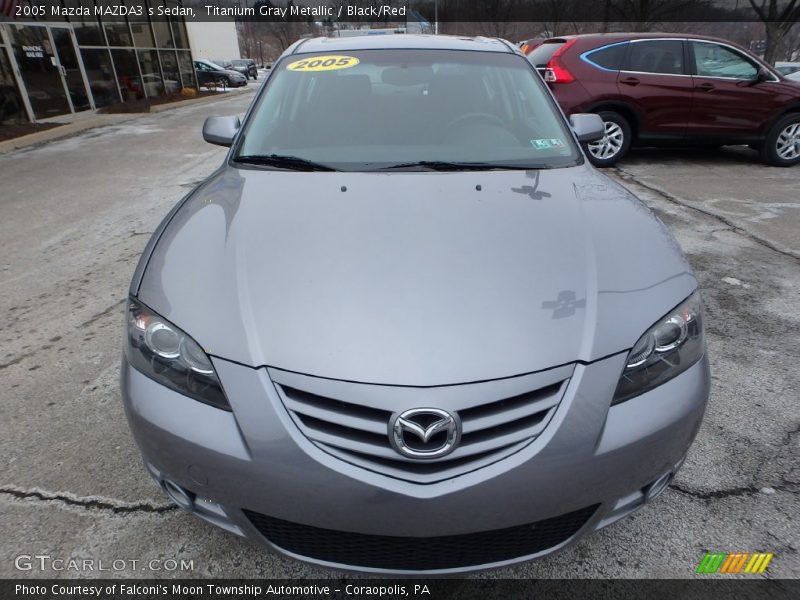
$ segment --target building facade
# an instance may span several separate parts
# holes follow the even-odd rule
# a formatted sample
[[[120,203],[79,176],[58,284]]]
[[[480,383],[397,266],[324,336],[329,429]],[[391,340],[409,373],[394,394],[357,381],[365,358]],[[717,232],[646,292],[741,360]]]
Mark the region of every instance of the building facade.
[[[220,20],[218,21],[197,21],[187,23],[188,34],[193,56],[197,59],[217,60],[222,59],[230,60],[241,58],[235,21],[231,20]]]
[[[113,20],[97,16],[67,17],[57,20],[50,16],[40,19],[33,16],[10,17],[0,23],[0,124],[34,121],[100,108],[112,104],[175,93],[184,87],[197,88],[191,45],[183,17],[151,19],[145,9],[141,16],[113,17]],[[66,6],[85,5],[94,16],[94,6],[129,4],[170,7],[179,5],[178,0],[59,0]]]

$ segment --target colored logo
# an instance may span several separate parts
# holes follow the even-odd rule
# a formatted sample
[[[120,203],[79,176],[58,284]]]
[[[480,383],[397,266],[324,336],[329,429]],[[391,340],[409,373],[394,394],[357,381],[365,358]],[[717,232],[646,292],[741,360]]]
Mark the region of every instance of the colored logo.
[[[736,574],[743,573],[752,574],[763,573],[773,557],[773,553],[706,553],[704,557],[697,568],[696,573],[701,574],[711,574],[715,573],[728,574]]]
[[[357,66],[360,62],[358,58],[352,56],[330,55],[325,55],[321,56],[316,56],[292,62],[286,68],[291,71],[300,72],[312,72],[338,70],[345,69]]]

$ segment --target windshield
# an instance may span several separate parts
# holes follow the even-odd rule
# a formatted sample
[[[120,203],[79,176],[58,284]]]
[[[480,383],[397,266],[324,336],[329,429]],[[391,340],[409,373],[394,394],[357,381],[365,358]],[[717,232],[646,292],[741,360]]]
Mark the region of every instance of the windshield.
[[[283,59],[275,69],[240,137],[232,160],[255,163],[258,157],[291,157],[293,166],[303,161],[340,170],[360,171],[396,168],[449,170],[448,164],[479,168],[548,168],[575,165],[581,160],[573,138],[540,78],[522,56],[502,53],[428,50],[371,50],[318,55],[300,54]]]
[[[538,67],[544,67],[554,53],[566,43],[566,40],[552,40],[544,42],[533,50],[528,56],[531,63]]]

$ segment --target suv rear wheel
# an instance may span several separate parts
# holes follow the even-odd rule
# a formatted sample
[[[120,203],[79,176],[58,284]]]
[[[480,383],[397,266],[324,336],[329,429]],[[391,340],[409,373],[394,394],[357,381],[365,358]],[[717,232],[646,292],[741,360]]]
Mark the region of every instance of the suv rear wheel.
[[[605,134],[603,138],[595,142],[589,143],[584,146],[591,164],[600,167],[608,167],[612,166],[627,153],[630,147],[632,134],[631,127],[626,118],[620,114],[612,111],[601,111],[597,113],[603,120],[605,127]]]
[[[795,113],[786,116],[781,119],[772,127],[760,149],[762,160],[773,166],[787,167],[800,163],[800,113]]]

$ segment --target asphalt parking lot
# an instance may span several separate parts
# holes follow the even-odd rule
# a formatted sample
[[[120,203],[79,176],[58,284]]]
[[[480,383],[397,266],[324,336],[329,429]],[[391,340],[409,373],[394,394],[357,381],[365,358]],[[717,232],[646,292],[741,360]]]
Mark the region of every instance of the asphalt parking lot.
[[[243,113],[251,96],[246,94],[139,118],[38,147],[0,156],[0,316],[0,532],[0,577],[65,577],[110,575],[99,571],[18,571],[14,557],[27,555],[128,562],[119,576],[340,577],[341,573],[324,571],[270,554],[259,546],[223,532],[171,507],[145,472],[127,428],[118,391],[123,302],[135,262],[154,228],[175,202],[221,162],[225,150],[204,144],[199,131],[206,115]],[[692,577],[705,551],[775,553],[765,577],[800,577],[800,500],[800,378],[796,367],[800,349],[800,168],[780,169],[761,166],[751,150],[726,148],[718,151],[638,150],[609,174],[640,195],[672,229],[696,270],[705,302],[713,387],[705,422],[678,478],[661,498],[629,518],[556,555],[480,577]],[[151,560],[191,559],[193,570],[185,572],[138,570]]]

